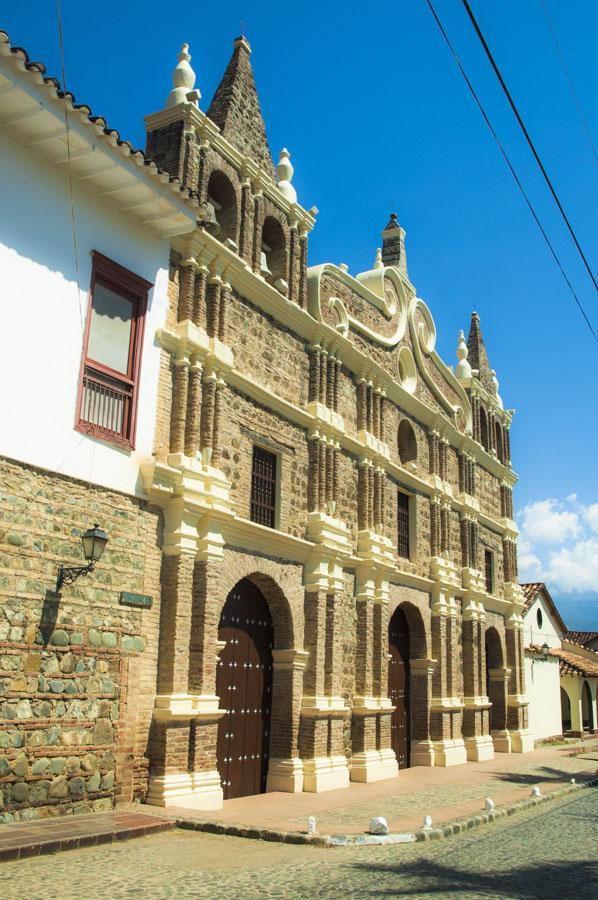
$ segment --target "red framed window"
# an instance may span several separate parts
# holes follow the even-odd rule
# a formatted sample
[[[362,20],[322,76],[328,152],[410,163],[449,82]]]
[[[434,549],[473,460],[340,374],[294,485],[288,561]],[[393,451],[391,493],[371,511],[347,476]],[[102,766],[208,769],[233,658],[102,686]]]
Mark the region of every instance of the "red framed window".
[[[98,252],[92,251],[92,273],[77,404],[76,429],[123,447],[134,448],[137,406],[144,326],[148,294],[152,284]]]

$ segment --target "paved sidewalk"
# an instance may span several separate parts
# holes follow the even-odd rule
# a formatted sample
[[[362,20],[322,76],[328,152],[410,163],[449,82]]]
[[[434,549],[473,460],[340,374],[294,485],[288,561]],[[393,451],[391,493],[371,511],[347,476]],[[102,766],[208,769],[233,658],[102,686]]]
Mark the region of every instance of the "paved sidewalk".
[[[85,815],[72,815],[16,824],[0,826],[0,861],[18,859],[82,847],[126,840],[130,838],[140,837],[172,829],[175,823],[166,819],[139,812],[118,811],[113,813]]]
[[[207,822],[248,827],[252,829],[306,833],[308,816],[315,816],[319,834],[364,834],[372,816],[386,816],[390,832],[408,832],[421,828],[424,815],[431,814],[434,826],[483,812],[485,797],[492,797],[497,807],[509,806],[530,796],[531,787],[537,785],[544,794],[571,782],[572,777],[579,783],[590,780],[598,770],[598,750],[583,749],[584,757],[571,756],[571,747],[561,749],[542,749],[526,755],[498,754],[494,760],[447,768],[416,767],[402,771],[397,779],[365,785],[353,783],[346,789],[317,794],[307,793],[293,794],[274,792],[226,801],[221,811],[207,812],[172,807],[164,810],[148,806],[143,807],[149,812],[192,822]]]

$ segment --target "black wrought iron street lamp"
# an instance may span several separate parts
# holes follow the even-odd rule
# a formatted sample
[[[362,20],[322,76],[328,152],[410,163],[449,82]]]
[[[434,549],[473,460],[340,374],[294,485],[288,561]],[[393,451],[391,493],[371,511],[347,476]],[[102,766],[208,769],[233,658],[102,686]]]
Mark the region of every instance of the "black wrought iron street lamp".
[[[96,523],[93,528],[88,529],[82,536],[82,540],[84,555],[88,563],[83,566],[59,567],[55,592],[59,593],[61,588],[64,583],[70,584],[75,582],[80,576],[85,575],[93,571],[95,565],[101,557],[108,541],[108,536]]]
[[[550,654],[549,653],[549,647],[547,643],[548,642],[544,642],[542,646],[542,652],[543,658],[546,662]]]

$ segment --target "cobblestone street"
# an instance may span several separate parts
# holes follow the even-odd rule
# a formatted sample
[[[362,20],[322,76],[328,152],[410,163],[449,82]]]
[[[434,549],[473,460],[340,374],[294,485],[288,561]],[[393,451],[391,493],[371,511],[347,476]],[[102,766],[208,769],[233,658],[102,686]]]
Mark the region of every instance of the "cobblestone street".
[[[427,844],[328,850],[179,831],[122,843],[3,864],[0,869],[0,895],[7,900],[32,900],[54,896],[64,898],[123,898],[141,896],[149,898],[238,898],[379,897],[388,896],[462,898],[569,898],[583,891],[586,896],[598,896],[598,868],[595,857],[598,844],[598,789],[592,788],[558,803],[546,805],[499,824],[483,828],[471,834]]]

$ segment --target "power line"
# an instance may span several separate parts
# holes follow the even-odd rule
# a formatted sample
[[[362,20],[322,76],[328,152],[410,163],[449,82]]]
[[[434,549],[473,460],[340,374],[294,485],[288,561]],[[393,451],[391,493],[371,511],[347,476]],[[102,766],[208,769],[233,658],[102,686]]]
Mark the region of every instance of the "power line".
[[[571,76],[565,61],[564,55],[561,49],[554,26],[549,13],[548,6],[545,0],[540,0],[547,22],[549,26],[558,55],[560,59],[561,65],[577,108],[578,114],[586,133],[591,149],[596,160],[598,163],[598,154],[595,146],[579,100],[576,93]]]
[[[525,125],[489,48],[471,8],[467,0],[461,0],[471,21],[475,31],[479,39],[502,88],[535,159],[563,218],[597,292],[598,284],[579,242],[548,175]]]
[[[598,337],[574,289],[538,216],[514,168],[506,151],[493,127],[477,94],[462,65],[460,60],[430,0],[425,0],[459,69],[475,102],[479,109],[530,211],[562,275],[589,329],[598,344]]]

